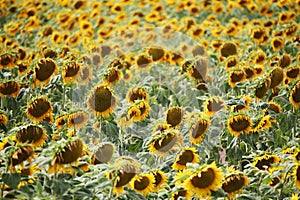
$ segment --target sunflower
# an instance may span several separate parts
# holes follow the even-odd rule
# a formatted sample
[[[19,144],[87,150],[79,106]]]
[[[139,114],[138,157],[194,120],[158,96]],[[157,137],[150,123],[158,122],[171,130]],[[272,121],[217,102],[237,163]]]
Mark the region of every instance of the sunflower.
[[[163,189],[163,184],[167,183],[167,178],[164,172],[160,170],[154,170],[150,172],[154,177],[155,181],[154,182],[154,186],[152,190],[152,192],[158,192],[158,189],[159,191],[162,187]]]
[[[143,194],[145,196],[154,189],[154,185],[155,179],[153,174],[140,174],[132,178],[130,185],[132,189],[139,193]]]
[[[98,116],[104,117],[108,117],[116,106],[117,102],[116,98],[108,87],[103,85],[99,85],[92,91],[87,99],[87,105],[90,111],[94,114]]]
[[[36,64],[36,66],[34,70],[34,76],[35,84],[37,85],[41,83],[44,85],[48,84],[52,76],[57,72],[58,68],[56,62],[50,58],[44,58],[40,60]]]
[[[74,127],[76,129],[80,129],[78,128],[84,127],[88,119],[88,114],[84,111],[78,111],[71,113],[68,118],[68,127]]]
[[[257,43],[259,44],[262,43],[264,37],[266,33],[265,29],[260,27],[258,28],[253,29],[251,34],[252,40],[253,40]]]
[[[68,116],[66,115],[62,115],[60,116],[55,120],[56,128],[59,129],[63,128],[67,123]]]
[[[77,161],[77,159],[81,157],[83,154],[83,142],[79,139],[75,139],[65,143],[64,148],[56,152],[55,156],[54,156],[50,166],[48,172],[49,173],[57,172],[61,170],[63,171],[63,165],[68,164],[72,165],[71,164]]]
[[[181,133],[176,130],[172,129],[168,129],[170,130],[166,130],[161,133],[158,133],[154,135],[149,146],[149,151],[153,153],[157,153],[163,155],[164,155],[170,152],[183,143],[183,137]]]
[[[256,86],[255,91],[255,96],[260,99],[262,99],[266,94],[270,87],[271,83],[271,79],[267,77],[267,78],[264,79]]]
[[[0,112],[0,125],[4,125],[4,127],[7,123],[8,122],[7,117],[5,114]]]
[[[77,63],[73,61],[72,62],[68,62],[67,65],[66,63],[62,71],[62,75],[63,83],[65,84],[74,83],[77,78],[79,74],[80,69],[80,65]]]
[[[299,198],[298,194],[293,193],[291,199],[292,200],[298,200]],[[299,179],[300,181],[300,178]]]
[[[300,104],[300,81],[297,81],[295,85],[293,87],[290,92],[289,101],[293,104],[296,109],[298,109],[298,108]]]
[[[289,81],[292,80],[299,78],[300,78],[300,66],[291,66],[287,68],[285,73],[287,78],[288,78]]]
[[[102,143],[100,147],[98,149],[94,154],[92,157],[91,162],[96,165],[99,164],[107,163],[112,159],[114,152],[115,148],[114,144],[109,142],[104,142],[106,143]]]
[[[229,84],[231,87],[235,87],[236,85],[236,83],[242,82],[246,79],[246,75],[244,71],[240,69],[234,69],[236,70],[231,70],[229,73],[228,79],[229,83]]]
[[[173,192],[171,198],[173,200],[178,200],[180,198],[190,199],[192,196],[191,192],[189,190],[181,189],[180,190]]]
[[[149,69],[150,66],[152,62],[153,62],[151,57],[146,55],[142,55],[144,54],[140,55],[137,57],[135,63],[136,61],[136,67],[137,65],[138,69]]]
[[[196,194],[198,198],[206,198],[210,196],[211,195],[211,191],[216,191],[221,187],[222,183],[222,173],[221,169],[217,168],[215,162],[214,162],[209,165],[204,165],[200,170],[195,173],[194,173],[184,181],[184,189],[188,191],[194,192]]]
[[[43,146],[43,145],[47,138],[48,137],[44,129],[36,125],[30,125],[28,126],[23,128],[18,131],[16,137],[17,141],[21,143],[28,143],[32,144],[33,147],[36,147]]]
[[[84,64],[84,65],[80,67],[79,76],[77,81],[80,85],[88,83],[92,78],[92,71],[91,67],[90,67],[86,64]]]
[[[233,55],[234,56],[230,56],[224,61],[226,62],[225,65],[225,69],[228,71],[230,68],[237,67],[239,63],[238,58],[237,56]]]
[[[109,69],[108,73],[105,76],[103,81],[106,85],[110,86],[114,85],[118,83],[121,77],[121,74],[119,70],[115,68],[111,68],[113,69]]]
[[[190,130],[190,141],[194,144],[199,144],[202,140],[210,125],[210,120],[204,117],[200,117],[197,121],[194,122]]]
[[[278,62],[278,66],[282,68],[286,68],[287,67],[292,63],[292,59],[290,55],[288,54],[283,54],[279,61]]]
[[[6,81],[8,82],[0,83],[0,96],[3,96],[10,95],[14,98],[16,98],[18,96],[20,89],[20,84],[18,82],[14,81]]]
[[[147,51],[147,54],[151,56],[152,60],[152,61],[156,62],[160,61],[164,58],[165,54],[165,52],[163,48],[159,46],[153,46],[148,48],[147,47],[146,53]]]
[[[226,42],[228,43],[224,43],[220,49],[220,54],[221,56],[226,58],[232,55],[237,55],[237,47],[235,43],[231,42]]]
[[[273,51],[277,51],[283,48],[284,44],[284,40],[279,37],[273,37],[271,43],[271,45],[273,49]]]
[[[241,189],[249,184],[249,181],[247,177],[242,173],[238,171],[232,173],[223,179],[222,184],[222,189],[229,195],[230,199],[234,199],[236,195]]]
[[[296,163],[295,165],[294,174],[293,172],[295,183],[298,189],[300,189],[300,163]]]
[[[148,97],[149,99],[147,92],[144,88],[132,88],[128,90],[126,98],[129,103],[133,103],[137,100],[143,100],[148,101]]]
[[[182,108],[178,107],[172,107],[168,109],[166,113],[166,123],[171,125],[169,126],[172,127],[176,127],[180,126],[181,121],[182,123],[183,114],[184,112]]]
[[[208,116],[212,116],[217,112],[223,109],[226,109],[226,105],[224,104],[224,100],[220,99],[222,98],[216,97],[210,97],[212,98],[208,98],[204,103],[204,111]]]
[[[212,49],[217,50],[219,50],[221,47],[223,43],[223,41],[221,40],[213,40],[211,43],[211,45]]]
[[[269,104],[268,110],[271,110],[276,113],[281,113],[282,109],[282,107],[278,104],[272,101],[270,101]]]
[[[255,68],[254,68],[250,66],[243,66],[242,69],[245,73],[246,75],[246,80],[247,78],[250,82],[256,75],[256,71]]]
[[[257,64],[264,64],[264,63],[266,60],[266,56],[265,52],[261,51],[259,51],[256,55],[254,59],[254,63]]]
[[[272,70],[269,75],[270,81],[271,79],[270,88],[273,88],[277,86],[283,81],[284,77],[284,72],[282,68],[280,67],[276,67],[273,69]]]
[[[31,157],[33,157],[34,151],[34,149],[29,145],[23,145],[25,146],[18,147],[18,149],[14,151],[10,159],[10,165],[12,168],[19,164],[23,165],[23,162],[26,160],[30,162]]]
[[[32,120],[34,122],[38,123],[42,121],[47,118],[47,117],[52,116],[52,112],[53,108],[52,107],[51,102],[49,102],[47,98],[43,97],[37,97],[39,98],[35,98],[27,107],[27,114],[28,118]]]
[[[187,163],[197,163],[199,162],[199,158],[197,154],[196,153],[196,149],[194,148],[184,148],[178,153],[174,162],[172,166],[173,169],[178,170],[183,170],[187,168]]]
[[[249,105],[252,101],[252,98],[249,96],[241,96],[240,100],[244,101],[243,102],[243,104],[240,104],[232,106],[231,111],[234,112],[244,111],[249,109]]]
[[[229,130],[229,131],[232,135],[236,137],[240,135],[241,133],[245,133],[246,134],[250,132],[251,131],[252,121],[248,115],[239,113],[231,116],[228,121],[227,126]]]
[[[255,122],[253,127],[252,130],[254,132],[260,132],[270,128],[273,125],[271,124],[276,122],[276,120],[269,115],[265,115],[267,116],[264,116],[260,118],[258,118],[260,119],[256,121],[258,122]]]
[[[257,77],[263,75],[265,71],[265,69],[264,65],[255,65],[254,70],[255,68],[255,76]]]
[[[256,167],[261,170],[266,170],[267,168],[267,170],[271,169],[271,165],[274,164],[275,164],[279,163],[279,159],[280,160],[278,156],[274,154],[263,154],[263,155],[255,157],[254,159],[253,166]]]
[[[143,121],[147,118],[151,109],[147,101],[143,100],[138,100],[140,101],[136,101],[133,105],[132,104],[129,108],[127,112],[127,114],[128,118],[134,122],[138,122]]]

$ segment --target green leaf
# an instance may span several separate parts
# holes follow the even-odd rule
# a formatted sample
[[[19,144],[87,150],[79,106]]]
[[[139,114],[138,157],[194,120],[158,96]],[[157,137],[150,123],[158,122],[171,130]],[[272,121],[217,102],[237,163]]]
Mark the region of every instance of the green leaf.
[[[2,180],[4,183],[12,188],[16,189],[18,185],[20,182],[21,178],[20,174],[16,173],[8,174],[9,173],[4,173],[2,176]]]

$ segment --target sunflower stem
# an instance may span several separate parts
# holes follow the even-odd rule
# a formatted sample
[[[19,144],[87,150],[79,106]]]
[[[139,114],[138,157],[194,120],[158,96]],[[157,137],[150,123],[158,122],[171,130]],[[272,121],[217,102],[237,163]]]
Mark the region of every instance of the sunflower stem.
[[[63,97],[62,102],[62,110],[64,110],[65,100],[65,94],[66,96],[65,89],[65,85],[63,84],[62,88],[63,86],[63,95],[62,99]]]

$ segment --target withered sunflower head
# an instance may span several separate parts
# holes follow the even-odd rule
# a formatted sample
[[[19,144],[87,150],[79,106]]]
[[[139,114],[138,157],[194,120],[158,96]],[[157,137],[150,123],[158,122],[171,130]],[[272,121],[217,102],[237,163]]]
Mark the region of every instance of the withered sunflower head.
[[[103,143],[98,149],[92,157],[92,162],[93,164],[97,164],[108,163],[112,158],[114,151],[114,145],[112,143],[106,142],[108,143]]]
[[[58,69],[56,62],[50,58],[44,58],[37,62],[36,64],[34,76],[36,84],[43,83],[41,84],[45,85],[50,81],[51,77],[55,74]]]
[[[171,127],[175,127],[179,126],[182,121],[183,117],[183,113],[184,113],[183,109],[179,107],[172,107],[168,109],[166,113],[166,121],[168,125],[169,123]]]
[[[132,88],[128,91],[127,96],[127,100],[129,103],[133,103],[137,100],[143,100],[147,101],[148,99],[148,95],[145,89],[143,88]]]
[[[52,110],[53,110],[51,103],[44,97],[39,97],[35,99],[27,106],[27,115],[33,122],[37,122],[37,123],[42,121],[50,115],[52,114]]]
[[[46,139],[47,139],[47,135],[44,130],[40,127],[35,125],[30,125],[18,131],[16,137],[19,142],[24,143],[30,143],[34,145],[32,146],[42,146]]]
[[[6,81],[8,82],[0,83],[0,96],[5,95],[3,96],[10,95],[15,98],[18,96],[20,89],[20,84],[18,82],[12,81]]]
[[[208,116],[212,116],[218,111],[222,109],[224,109],[227,107],[224,104],[224,100],[220,99],[222,98],[217,97],[213,97],[208,99],[207,99],[204,104],[204,111]]]
[[[66,146],[60,151],[56,154],[52,163],[55,164],[70,164],[74,162],[80,157],[83,155],[83,144],[81,140],[80,139],[76,139],[76,140],[70,142],[66,144]]]
[[[106,86],[102,85],[98,86],[90,93],[90,94],[87,100],[87,103],[88,107],[95,115],[103,117],[106,117],[110,115],[115,107],[116,107],[117,100],[110,89]]]

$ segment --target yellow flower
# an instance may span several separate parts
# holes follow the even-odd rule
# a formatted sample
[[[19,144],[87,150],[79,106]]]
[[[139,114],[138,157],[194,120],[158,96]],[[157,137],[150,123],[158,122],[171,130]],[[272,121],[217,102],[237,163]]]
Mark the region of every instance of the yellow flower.
[[[271,115],[267,115],[262,117],[254,124],[254,127],[252,129],[253,132],[260,132],[269,128],[273,125],[271,124],[277,121],[270,116]]]
[[[158,190],[159,190],[164,187],[163,186],[166,182],[167,184],[167,178],[164,172],[160,170],[154,170],[149,173],[153,174],[155,180],[154,182],[154,186],[152,190],[152,192],[158,192]]]
[[[229,84],[231,87],[235,87],[236,85],[236,83],[243,82],[246,78],[246,74],[243,70],[239,69],[234,69],[236,70],[231,70],[229,73],[228,80],[229,78],[228,82],[229,80]]]
[[[199,162],[199,158],[197,154],[196,153],[196,149],[194,148],[184,148],[177,154],[176,159],[174,162],[172,166],[173,169],[178,170],[182,170],[187,168],[187,163],[197,163]]]
[[[71,113],[68,118],[68,126],[71,127],[75,127],[73,128],[78,129],[84,126],[86,123],[88,119],[88,114],[84,111],[77,111],[72,113]]]
[[[155,179],[153,174],[140,174],[134,177],[133,177],[130,184],[132,189],[139,193],[143,194],[145,196],[150,192],[153,190],[154,186]]]
[[[16,139],[21,143],[30,143],[35,147],[43,146],[44,143],[48,136],[42,128],[36,125],[30,125],[28,126],[23,128],[18,131],[17,132]]]
[[[223,100],[219,97],[210,97],[212,98],[208,98],[204,103],[204,111],[207,115],[211,117],[212,116],[217,112],[221,110],[226,108],[226,105],[224,105],[224,100]]]
[[[297,81],[295,85],[293,87],[290,92],[289,101],[293,104],[296,109],[298,109],[298,108],[300,104],[300,81]]]
[[[247,177],[242,173],[238,171],[234,171],[236,172],[231,173],[223,179],[222,184],[222,189],[229,195],[230,199],[234,199],[237,193],[239,193],[241,189],[249,184],[249,181]]]
[[[248,134],[251,130],[252,121],[248,115],[244,114],[235,114],[230,117],[227,124],[229,131],[232,135],[237,137],[238,136],[242,133]]]
[[[0,96],[4,96],[9,95],[13,97],[14,98],[16,98],[18,96],[20,89],[20,84],[18,82],[14,81],[8,81],[6,82],[0,83]]]
[[[186,199],[190,199],[192,196],[191,192],[187,190],[182,189],[177,191],[176,191],[172,193],[171,199],[174,200],[176,200],[180,198],[181,197]]]
[[[272,164],[276,164],[279,163],[280,160],[278,156],[274,154],[263,154],[263,155],[255,157],[254,159],[253,166],[254,166],[261,170],[268,170],[270,169]]]
[[[27,114],[28,118],[32,120],[34,122],[40,122],[46,119],[47,117],[52,116],[52,112],[53,108],[52,107],[51,102],[49,102],[47,98],[43,97],[39,97],[35,99],[27,106]]]
[[[295,166],[294,173],[294,177],[295,183],[298,189],[300,189],[300,164],[298,163],[296,163]]]
[[[148,95],[145,89],[143,88],[132,88],[128,90],[126,98],[129,103],[133,103],[137,100],[143,100],[148,101]]]
[[[36,66],[34,70],[34,77],[35,85],[39,85],[40,84],[44,85],[48,84],[51,78],[55,75],[58,70],[58,67],[55,61],[50,58],[44,58],[40,60],[36,64]]]
[[[190,133],[190,141],[194,144],[199,144],[202,140],[210,125],[210,120],[205,118],[206,117],[201,117],[196,121],[194,122],[191,128]]]
[[[184,189],[188,191],[190,191],[196,194],[198,198],[205,198],[210,197],[211,193],[211,191],[217,191],[222,185],[222,177],[223,177],[221,169],[217,168],[215,162],[214,162],[209,165],[207,165],[203,166],[200,170],[195,173],[194,173],[184,181]]]
[[[72,62],[68,62],[67,65],[66,63],[62,71],[62,76],[63,82],[64,84],[75,83],[75,81],[79,75],[80,67],[81,66],[77,63],[73,61]]]

